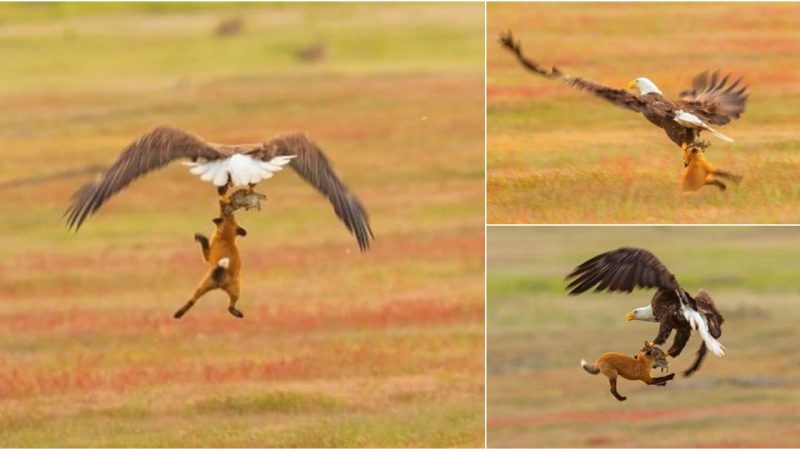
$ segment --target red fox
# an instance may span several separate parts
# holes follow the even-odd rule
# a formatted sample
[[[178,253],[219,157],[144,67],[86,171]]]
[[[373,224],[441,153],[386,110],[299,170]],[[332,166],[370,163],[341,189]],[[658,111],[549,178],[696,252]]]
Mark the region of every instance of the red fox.
[[[685,192],[696,191],[707,185],[713,185],[724,191],[727,186],[716,177],[728,179],[738,185],[741,181],[742,177],[731,173],[715,169],[705,157],[703,151],[699,148],[695,146],[688,146],[684,145],[684,161],[685,167],[682,178],[682,190]]]
[[[611,394],[619,401],[623,401],[627,398],[620,395],[617,389],[617,376],[632,380],[640,380],[649,385],[663,386],[675,377],[675,373],[655,378],[651,378],[651,369],[657,367],[665,368],[666,362],[666,354],[658,347],[646,340],[644,346],[635,357],[620,353],[613,352],[605,353],[599,357],[593,365],[589,365],[585,360],[581,360],[581,367],[591,374],[601,373],[609,378]]]
[[[216,229],[213,234],[210,243],[207,237],[199,233],[195,233],[195,240],[200,243],[204,260],[209,264],[209,270],[200,282],[192,296],[185,305],[174,314],[175,319],[181,318],[194,304],[201,296],[210,291],[218,288],[224,290],[228,295],[230,300],[228,311],[236,317],[243,318],[243,314],[235,306],[240,294],[241,286],[240,273],[241,261],[236,242],[238,236],[246,236],[247,231],[236,223],[229,198],[222,198],[220,202],[220,217],[213,219]]]

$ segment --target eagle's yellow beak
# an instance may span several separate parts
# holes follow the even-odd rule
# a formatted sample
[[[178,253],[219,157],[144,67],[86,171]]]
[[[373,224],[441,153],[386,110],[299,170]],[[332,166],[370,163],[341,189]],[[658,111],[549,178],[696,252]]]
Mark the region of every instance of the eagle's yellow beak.
[[[636,315],[634,311],[633,311],[626,313],[625,319],[626,321],[630,321],[635,319]]]
[[[636,82],[634,79],[627,84],[627,88],[630,89],[635,89],[637,86]]]

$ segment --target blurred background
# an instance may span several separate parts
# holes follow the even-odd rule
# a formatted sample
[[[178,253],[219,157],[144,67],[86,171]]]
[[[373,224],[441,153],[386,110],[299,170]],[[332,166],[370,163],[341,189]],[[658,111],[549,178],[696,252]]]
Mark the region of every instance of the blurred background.
[[[488,227],[488,311],[488,446],[495,447],[795,447],[800,445],[800,354],[796,349],[800,316],[800,267],[800,228],[788,227]],[[572,297],[566,295],[564,277],[584,260],[622,246],[644,247],[653,252],[692,294],[707,288],[725,319],[720,342],[728,348],[723,358],[708,354],[701,368],[687,379],[679,374],[691,365],[702,340],[694,333],[680,357],[669,362],[677,377],[665,387],[649,387],[639,381],[619,380],[618,390],[629,399],[622,403],[611,397],[607,377],[589,375],[579,367],[580,360],[594,361],[601,353],[614,351],[632,354],[657,335],[657,323],[624,321],[627,311],[650,304],[653,290],[638,290],[630,294],[590,293]]]
[[[800,133],[797,126],[800,108],[800,4],[794,3],[493,3],[487,4],[488,223],[796,223],[800,217],[800,191],[797,174],[800,169]],[[674,99],[690,85],[693,76],[708,69],[734,73],[750,86],[750,97],[743,117],[719,129],[736,140],[733,145],[705,135],[712,143],[705,155],[715,167],[745,176],[741,186],[730,186],[726,193],[710,186],[692,195],[679,195],[678,183],[683,166],[682,153],[661,131],[642,116],[560,83],[529,73],[497,42],[500,32],[512,29],[527,56],[546,67],[557,65],[566,73],[620,89],[636,77],[648,77],[656,83],[667,98]]]
[[[0,178],[5,197],[0,212],[0,446],[257,446],[341,447],[482,446],[484,426],[484,338],[483,273],[484,5],[478,4],[7,3],[0,5],[0,135],[5,149]],[[112,199],[75,234],[67,231],[61,218],[72,193],[145,131],[164,123],[221,143],[257,142],[286,131],[304,130],[323,148],[342,177],[367,206],[377,240],[364,256],[325,200],[289,170],[258,188],[269,197],[262,212],[241,213],[237,219],[250,232],[240,243],[244,267],[241,322],[226,313],[227,298],[220,292],[208,294],[179,322],[171,314],[185,302],[205,270],[193,233],[210,233],[217,209],[214,189],[197,181],[180,163],[145,177]]]

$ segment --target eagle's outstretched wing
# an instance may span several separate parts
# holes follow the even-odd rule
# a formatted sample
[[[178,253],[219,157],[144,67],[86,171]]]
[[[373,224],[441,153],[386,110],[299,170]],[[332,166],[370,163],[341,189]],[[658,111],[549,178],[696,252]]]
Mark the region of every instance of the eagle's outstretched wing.
[[[619,291],[631,292],[636,288],[658,288],[670,292],[675,292],[680,286],[672,273],[649,251],[637,248],[624,247],[598,255],[582,263],[567,276],[567,280],[574,278],[567,287],[570,295],[576,295],[584,292],[596,286],[595,291],[607,290],[611,292]]]
[[[248,154],[266,161],[277,156],[297,156],[291,160],[290,165],[298,174],[321,193],[326,196],[332,205],[336,214],[356,238],[362,252],[369,248],[370,240],[375,239],[369,223],[368,214],[359,200],[347,187],[336,174],[331,164],[320,148],[306,136],[301,133],[293,133],[277,137],[265,143],[263,147]]]
[[[93,181],[87,183],[76,191],[72,198],[72,203],[65,213],[68,226],[77,230],[87,217],[95,213],[110,197],[124,188],[134,180],[150,171],[160,168],[179,158],[213,160],[228,156],[219,151],[216,147],[188,133],[168,127],[157,127],[138,138],[125,149],[114,164],[103,172]]]
[[[529,70],[540,75],[550,79],[561,79],[569,85],[577,88],[581,90],[585,90],[617,106],[638,112],[643,112],[648,109],[648,105],[642,101],[638,97],[623,89],[617,89],[605,86],[577,77],[566,75],[554,66],[549,71],[534,61],[529,59],[523,55],[520,40],[514,40],[513,34],[509,31],[501,34],[500,43],[506,48],[514,54],[521,64]]]
[[[742,77],[729,84],[730,74],[720,78],[718,70],[709,75],[707,71],[693,77],[692,88],[681,92],[677,104],[682,108],[699,117],[706,122],[711,124],[722,125],[739,118],[744,111],[748,96],[746,94],[747,86],[739,87]]]

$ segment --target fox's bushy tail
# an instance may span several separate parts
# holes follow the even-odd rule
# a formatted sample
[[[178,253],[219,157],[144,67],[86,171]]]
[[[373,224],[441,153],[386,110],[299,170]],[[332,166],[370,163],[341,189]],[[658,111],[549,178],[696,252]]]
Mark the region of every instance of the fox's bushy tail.
[[[581,363],[581,367],[586,371],[591,374],[595,375],[599,373],[600,373],[600,369],[595,366],[596,365],[591,365],[584,360],[582,358]]]

